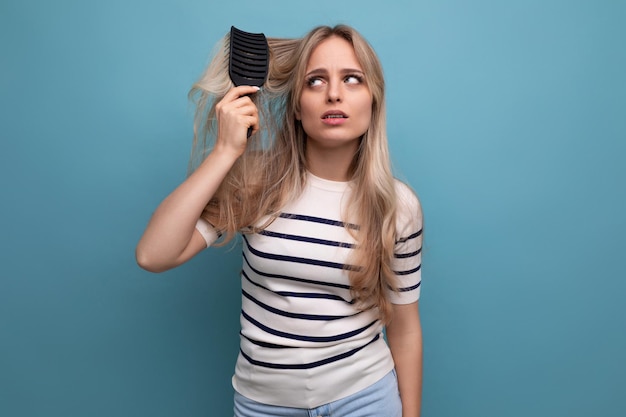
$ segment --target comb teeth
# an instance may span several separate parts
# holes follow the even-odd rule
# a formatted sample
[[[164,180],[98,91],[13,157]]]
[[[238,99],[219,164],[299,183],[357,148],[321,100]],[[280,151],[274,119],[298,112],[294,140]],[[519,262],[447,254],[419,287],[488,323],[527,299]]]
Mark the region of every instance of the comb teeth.
[[[230,49],[229,74],[235,86],[246,85],[261,87],[267,77],[268,65],[268,56],[269,54],[267,41],[265,35],[261,33],[256,34],[242,31],[232,26],[230,36]]]

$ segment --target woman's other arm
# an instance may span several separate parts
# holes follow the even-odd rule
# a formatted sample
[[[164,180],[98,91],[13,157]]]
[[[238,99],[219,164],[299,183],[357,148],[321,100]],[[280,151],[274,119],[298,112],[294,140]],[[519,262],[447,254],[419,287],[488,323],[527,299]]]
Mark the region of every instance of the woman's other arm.
[[[421,405],[422,377],[422,334],[419,316],[418,302],[404,305],[393,304],[392,320],[386,327],[387,340],[394,360],[398,381],[403,410],[402,417],[419,417]]]

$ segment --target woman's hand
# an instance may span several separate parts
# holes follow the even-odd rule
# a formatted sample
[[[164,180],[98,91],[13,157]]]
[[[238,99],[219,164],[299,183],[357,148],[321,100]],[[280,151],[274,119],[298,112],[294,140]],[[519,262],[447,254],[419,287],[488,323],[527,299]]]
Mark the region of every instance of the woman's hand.
[[[259,131],[259,124],[258,109],[249,96],[257,92],[260,88],[249,86],[239,86],[231,89],[215,107],[218,126],[218,132],[215,146],[215,150],[219,152],[225,152],[230,154],[237,158],[244,152],[247,145],[247,133],[249,128],[252,128],[252,133]]]

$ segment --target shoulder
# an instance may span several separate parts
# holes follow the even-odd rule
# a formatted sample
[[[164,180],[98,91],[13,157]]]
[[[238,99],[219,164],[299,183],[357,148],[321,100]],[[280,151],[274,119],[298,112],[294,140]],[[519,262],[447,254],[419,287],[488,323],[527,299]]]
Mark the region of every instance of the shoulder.
[[[394,179],[394,183],[396,196],[399,210],[407,210],[411,212],[419,213],[421,217],[421,204],[419,198],[409,185],[397,179]]]
[[[397,179],[394,179],[394,183],[397,202],[397,210],[396,214],[398,226],[405,229],[409,224],[414,228],[421,228],[423,220],[422,207],[419,198],[409,185]]]

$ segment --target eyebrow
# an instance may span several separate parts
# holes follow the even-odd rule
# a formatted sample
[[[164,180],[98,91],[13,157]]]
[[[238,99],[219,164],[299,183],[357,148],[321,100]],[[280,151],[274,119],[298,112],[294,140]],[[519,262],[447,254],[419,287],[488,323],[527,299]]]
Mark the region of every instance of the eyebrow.
[[[328,74],[329,71],[325,68],[316,68],[306,73],[306,76],[315,75],[323,75]],[[344,68],[340,70],[340,73],[344,74],[348,74],[357,73],[363,75],[364,75],[364,71],[360,69],[352,68]]]

